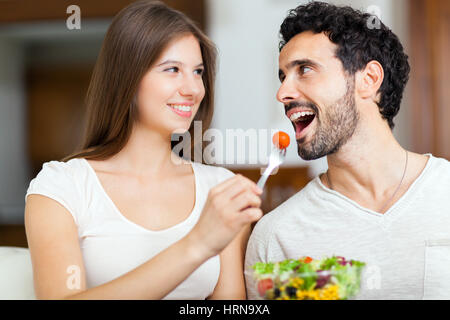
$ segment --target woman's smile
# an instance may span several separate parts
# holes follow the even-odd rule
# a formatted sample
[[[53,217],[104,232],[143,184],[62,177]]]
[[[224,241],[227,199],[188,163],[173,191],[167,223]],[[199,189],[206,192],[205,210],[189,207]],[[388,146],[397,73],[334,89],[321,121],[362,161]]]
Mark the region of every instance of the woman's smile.
[[[178,103],[174,104],[167,104],[170,109],[175,113],[180,116],[184,118],[191,118],[192,114],[193,104],[191,103]]]

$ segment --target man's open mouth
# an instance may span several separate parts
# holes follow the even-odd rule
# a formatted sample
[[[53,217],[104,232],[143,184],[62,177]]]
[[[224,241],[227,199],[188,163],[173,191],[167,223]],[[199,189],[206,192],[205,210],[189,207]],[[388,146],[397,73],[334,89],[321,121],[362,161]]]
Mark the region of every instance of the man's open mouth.
[[[296,132],[296,138],[298,139],[303,131],[310,126],[310,125],[313,121],[315,119],[316,115],[314,112],[310,111],[297,111],[291,112],[290,110],[287,115],[291,121],[292,121],[295,126]]]

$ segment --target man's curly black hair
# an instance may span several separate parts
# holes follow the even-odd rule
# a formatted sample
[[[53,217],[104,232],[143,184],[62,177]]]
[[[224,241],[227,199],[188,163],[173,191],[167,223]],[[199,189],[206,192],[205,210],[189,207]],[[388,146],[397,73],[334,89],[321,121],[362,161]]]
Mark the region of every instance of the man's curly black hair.
[[[288,15],[283,22],[280,30],[281,40],[279,46],[280,52],[289,40],[298,34],[307,31],[311,31],[315,33],[325,33],[332,42],[337,45],[336,55],[342,63],[345,71],[352,75],[365,68],[368,62],[375,60],[381,64],[384,70],[385,77],[380,89],[380,99],[377,103],[383,118],[387,120],[390,128],[394,128],[393,119],[399,111],[404,89],[409,78],[410,67],[408,61],[408,57],[404,52],[403,47],[396,35],[380,21],[376,27],[370,23],[374,17],[370,14],[359,11],[347,6],[341,7],[326,3],[315,1],[298,7],[289,11]]]

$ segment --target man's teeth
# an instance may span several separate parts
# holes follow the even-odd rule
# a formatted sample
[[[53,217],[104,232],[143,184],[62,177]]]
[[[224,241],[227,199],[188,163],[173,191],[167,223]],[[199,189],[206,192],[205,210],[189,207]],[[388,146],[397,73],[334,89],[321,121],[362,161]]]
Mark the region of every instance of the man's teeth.
[[[314,116],[314,113],[312,112],[307,111],[305,112],[298,112],[291,115],[290,118],[291,121],[295,121],[300,118],[302,117],[309,116]]]
[[[170,107],[181,111],[188,112],[192,110],[192,107],[191,106],[175,105],[169,105]]]

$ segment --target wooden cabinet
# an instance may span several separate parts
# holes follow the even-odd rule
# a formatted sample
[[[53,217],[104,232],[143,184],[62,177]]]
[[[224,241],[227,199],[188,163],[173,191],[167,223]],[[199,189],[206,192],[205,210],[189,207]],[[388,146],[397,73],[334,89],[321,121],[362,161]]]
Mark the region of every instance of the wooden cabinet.
[[[0,23],[22,22],[26,22],[48,20],[65,20],[71,15],[67,13],[67,8],[72,5],[76,5],[80,8],[81,14],[81,19],[90,18],[110,18],[117,14],[122,9],[137,0],[42,0],[11,0],[9,1],[0,1]],[[197,22],[201,28],[205,28],[205,15],[206,9],[204,0],[162,0],[168,5],[173,8],[183,12]]]
[[[426,153],[430,152],[437,156],[444,157],[450,160],[450,39],[450,0],[411,0],[410,7],[411,51],[411,70],[412,101],[411,105],[413,117],[413,138],[415,151]]]
[[[27,76],[27,103],[28,151],[33,177],[39,172],[44,162],[52,160],[59,160],[71,153],[81,145],[83,135],[86,122],[84,98],[89,83],[92,67],[87,64],[82,66],[48,66],[44,68],[36,67],[29,69]]]

